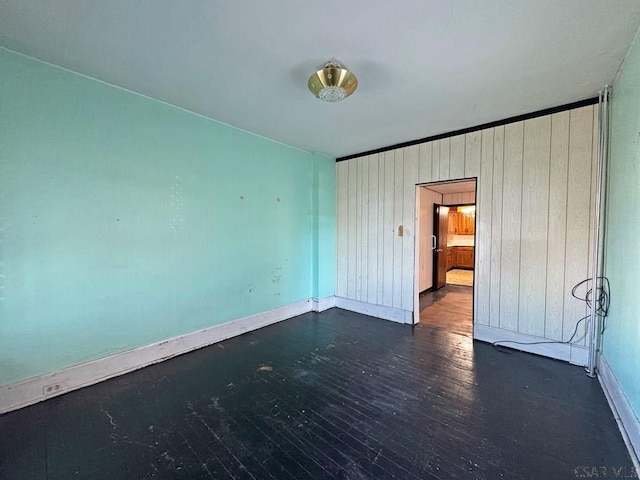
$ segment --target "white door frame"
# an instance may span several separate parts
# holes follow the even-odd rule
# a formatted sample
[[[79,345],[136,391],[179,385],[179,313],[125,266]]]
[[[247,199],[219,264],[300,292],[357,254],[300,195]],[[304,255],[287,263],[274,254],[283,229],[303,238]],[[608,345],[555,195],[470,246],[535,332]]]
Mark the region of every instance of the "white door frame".
[[[474,202],[477,206],[477,200],[478,180],[476,176],[475,177],[460,179],[453,180],[422,183],[415,186],[415,224],[414,247],[414,293],[413,316],[413,324],[418,324],[420,319],[419,296],[420,292],[419,288],[420,270],[420,243],[423,227],[420,222],[420,188],[428,188],[432,186],[447,184],[456,184],[475,180]],[[473,297],[473,302],[472,321],[475,321],[475,302],[476,282],[474,277],[473,289],[472,293]],[[477,236],[475,234],[475,246],[477,250]],[[477,256],[474,255],[474,267],[476,262]],[[443,198],[442,204],[447,205]],[[433,263],[431,275],[433,276]]]

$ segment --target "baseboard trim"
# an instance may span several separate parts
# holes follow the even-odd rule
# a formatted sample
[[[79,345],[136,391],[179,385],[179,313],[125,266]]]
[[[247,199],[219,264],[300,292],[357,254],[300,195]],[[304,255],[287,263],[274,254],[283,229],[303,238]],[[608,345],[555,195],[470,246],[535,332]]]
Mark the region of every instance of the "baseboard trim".
[[[587,348],[582,346],[559,343],[548,343],[528,345],[527,342],[544,342],[549,340],[544,338],[520,333],[479,324],[474,324],[474,339],[490,343],[505,341],[499,345],[506,347],[569,362],[575,365],[584,366],[588,365],[588,352]],[[522,342],[520,344],[508,342]]]
[[[408,324],[413,324],[413,312],[401,309],[359,301],[342,297],[335,297],[335,306],[347,310],[396,322]]]
[[[318,299],[312,299],[312,311],[317,312],[321,312],[327,310],[336,306],[336,296],[329,296],[331,297],[326,297]]]
[[[620,386],[616,377],[604,356],[600,355],[597,370],[597,376],[619,428],[635,467],[636,472],[640,472],[640,421],[631,407],[623,391]]]
[[[227,339],[254,330],[312,311],[313,300],[308,299],[267,311],[144,346],[125,351],[96,360],[65,368],[61,370],[34,377],[12,384],[0,386],[0,414],[28,406],[53,397],[118,376]],[[317,300],[319,308],[330,304],[333,297]]]

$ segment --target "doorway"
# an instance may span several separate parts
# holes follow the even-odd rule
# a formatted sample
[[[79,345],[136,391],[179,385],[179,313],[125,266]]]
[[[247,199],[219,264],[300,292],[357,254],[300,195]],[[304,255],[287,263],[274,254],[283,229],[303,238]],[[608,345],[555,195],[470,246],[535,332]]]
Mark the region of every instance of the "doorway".
[[[430,326],[453,333],[472,336],[473,324],[473,300],[476,244],[475,223],[476,179],[425,184],[416,186],[416,272],[414,298],[414,322]]]

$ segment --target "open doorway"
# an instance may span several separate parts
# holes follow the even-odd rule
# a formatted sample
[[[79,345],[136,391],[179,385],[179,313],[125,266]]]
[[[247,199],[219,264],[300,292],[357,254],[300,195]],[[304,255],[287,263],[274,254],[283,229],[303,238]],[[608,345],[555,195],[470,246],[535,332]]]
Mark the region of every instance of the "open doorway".
[[[417,218],[416,267],[414,322],[428,325],[454,333],[471,337],[473,330],[473,288],[475,268],[475,250],[476,246],[475,223],[476,179],[470,180],[433,183],[417,186],[416,195]]]

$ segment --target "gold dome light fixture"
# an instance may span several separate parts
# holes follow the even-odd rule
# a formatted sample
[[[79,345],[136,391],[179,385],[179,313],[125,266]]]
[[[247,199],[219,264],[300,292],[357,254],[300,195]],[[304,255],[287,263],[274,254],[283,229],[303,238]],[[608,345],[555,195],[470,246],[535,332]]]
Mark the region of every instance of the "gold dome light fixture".
[[[335,59],[331,59],[323,65],[313,74],[308,78],[308,89],[318,98],[327,102],[337,102],[342,100],[351,95],[356,89],[358,85],[358,80],[354,74],[344,67],[345,66]]]

